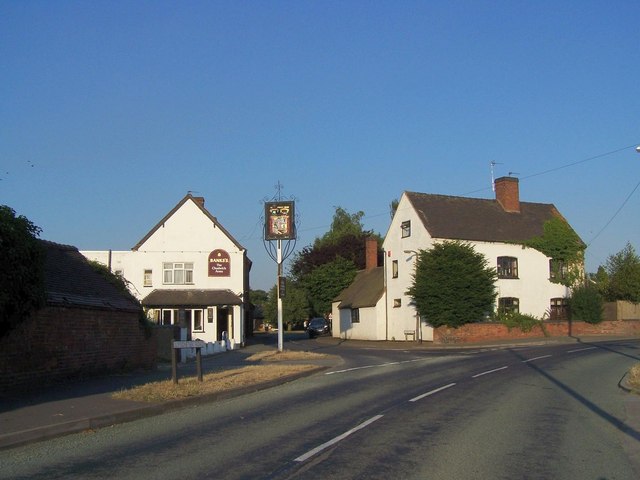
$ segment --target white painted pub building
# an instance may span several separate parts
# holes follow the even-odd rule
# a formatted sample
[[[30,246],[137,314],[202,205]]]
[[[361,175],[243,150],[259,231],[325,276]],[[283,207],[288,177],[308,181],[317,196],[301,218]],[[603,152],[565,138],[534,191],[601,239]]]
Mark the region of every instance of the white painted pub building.
[[[141,302],[149,318],[161,325],[179,325],[187,330],[187,339],[216,343],[225,342],[227,348],[237,348],[244,344],[246,335],[246,316],[248,311],[249,275],[251,264],[246,251],[204,206],[205,198],[193,196],[189,193],[129,251],[81,251],[86,258],[103,263],[127,280],[131,291]]]

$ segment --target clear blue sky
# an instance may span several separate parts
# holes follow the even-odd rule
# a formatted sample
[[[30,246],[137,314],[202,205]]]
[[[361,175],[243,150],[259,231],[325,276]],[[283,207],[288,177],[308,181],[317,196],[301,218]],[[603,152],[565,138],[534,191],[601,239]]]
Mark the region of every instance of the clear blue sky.
[[[365,213],[364,226],[384,235],[389,224],[389,203],[406,191],[492,198],[490,162],[496,162],[495,175],[518,175],[522,200],[555,204],[589,246],[586,267],[591,272],[629,242],[640,252],[640,181],[640,80],[640,1],[618,1],[258,1],[0,1],[0,201],[43,228],[42,238],[91,250],[127,250],[137,243],[189,190],[206,198],[206,206],[248,251],[253,262],[252,287],[267,289],[275,282],[276,267],[262,245],[262,200],[275,196],[278,180],[284,186],[283,197],[295,196],[299,219],[298,251],[328,230],[335,206]]]

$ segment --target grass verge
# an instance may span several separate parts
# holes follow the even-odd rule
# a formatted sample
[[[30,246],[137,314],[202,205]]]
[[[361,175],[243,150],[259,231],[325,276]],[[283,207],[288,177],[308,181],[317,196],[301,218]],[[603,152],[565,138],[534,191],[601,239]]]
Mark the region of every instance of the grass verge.
[[[266,362],[268,365],[252,365],[203,375],[203,381],[199,382],[195,376],[180,378],[177,385],[170,380],[150,383],[118,392],[112,395],[112,398],[154,403],[218,393],[267,382],[311,370],[318,367],[306,364],[285,365],[274,363],[281,361],[306,361],[326,357],[327,355],[301,351],[285,351],[270,350],[259,352],[246,359],[251,362]]]

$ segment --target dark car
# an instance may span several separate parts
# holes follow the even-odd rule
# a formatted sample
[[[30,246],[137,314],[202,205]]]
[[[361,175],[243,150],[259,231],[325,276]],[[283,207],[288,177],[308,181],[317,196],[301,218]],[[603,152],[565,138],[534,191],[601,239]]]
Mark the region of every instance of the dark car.
[[[329,322],[325,319],[321,317],[311,319],[307,327],[307,331],[310,338],[331,333]]]

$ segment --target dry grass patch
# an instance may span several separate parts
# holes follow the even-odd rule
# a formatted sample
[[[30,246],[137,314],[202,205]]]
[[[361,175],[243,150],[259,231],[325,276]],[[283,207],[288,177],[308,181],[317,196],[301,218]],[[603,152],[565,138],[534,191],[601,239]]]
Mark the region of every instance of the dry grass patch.
[[[309,360],[328,357],[324,354],[305,351],[297,351],[285,350],[281,352],[277,350],[269,350],[267,351],[259,352],[248,357],[247,360],[252,361],[265,361],[269,362],[278,361],[290,361]]]
[[[629,377],[628,381],[631,386],[635,389],[639,391],[640,391],[640,364],[636,364],[630,369],[629,373]]]
[[[112,398],[154,403],[223,392],[238,388],[267,382],[317,368],[312,365],[256,365],[214,373],[210,373],[203,376],[203,382],[199,382],[196,377],[179,378],[179,382],[176,386],[171,380],[150,383],[115,393]]]

